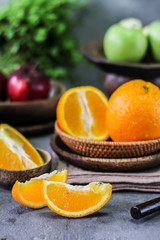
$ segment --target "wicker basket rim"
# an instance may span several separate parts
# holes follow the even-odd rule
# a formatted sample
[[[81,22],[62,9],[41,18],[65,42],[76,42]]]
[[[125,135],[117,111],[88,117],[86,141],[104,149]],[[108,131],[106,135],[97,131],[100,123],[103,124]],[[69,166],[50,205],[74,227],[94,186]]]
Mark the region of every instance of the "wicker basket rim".
[[[116,146],[114,145],[121,146],[128,146],[132,145],[130,146],[137,145],[144,145],[160,143],[160,138],[151,140],[140,141],[130,142],[121,142],[105,141],[99,141],[83,139],[76,137],[70,135],[61,130],[59,126],[58,127],[58,123],[56,119],[55,125],[55,129],[58,135],[62,135],[67,138],[72,140],[73,141],[74,141],[87,144],[101,145],[105,145]]]
[[[153,156],[158,157],[160,156],[160,152],[155,153],[151,155],[145,156],[135,157],[119,158],[105,158],[103,157],[99,158],[97,157],[95,158],[87,156],[83,156],[77,153],[70,153],[65,150],[61,151],[62,149],[54,143],[58,135],[56,132],[55,134],[53,134],[51,139],[51,143],[50,143],[53,150],[60,153],[64,156],[66,153],[72,157],[76,157],[78,161],[79,158],[81,161],[83,157],[83,161],[88,160],[92,162],[98,161],[103,162],[108,162],[108,161],[112,163],[119,162],[137,162],[137,159],[140,162],[145,160],[147,161],[151,160],[151,159]]]

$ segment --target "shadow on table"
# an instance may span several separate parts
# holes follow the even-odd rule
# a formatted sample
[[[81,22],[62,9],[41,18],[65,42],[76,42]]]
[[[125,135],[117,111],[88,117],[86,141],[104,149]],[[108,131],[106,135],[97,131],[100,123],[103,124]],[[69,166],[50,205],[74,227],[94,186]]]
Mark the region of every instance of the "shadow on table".
[[[62,219],[66,218],[62,216],[55,213],[51,211],[52,212],[40,212],[39,214],[40,216],[46,218],[51,219],[55,218],[53,219]],[[97,212],[95,213],[94,213],[90,215],[83,217],[83,219],[86,218],[96,218],[107,216],[110,214],[102,212]],[[76,219],[74,218],[69,218],[72,219]],[[79,219],[81,218],[76,218]]]
[[[10,210],[10,214],[15,214],[19,215],[34,211],[35,211],[35,209],[29,208],[21,205],[21,206],[16,207]]]

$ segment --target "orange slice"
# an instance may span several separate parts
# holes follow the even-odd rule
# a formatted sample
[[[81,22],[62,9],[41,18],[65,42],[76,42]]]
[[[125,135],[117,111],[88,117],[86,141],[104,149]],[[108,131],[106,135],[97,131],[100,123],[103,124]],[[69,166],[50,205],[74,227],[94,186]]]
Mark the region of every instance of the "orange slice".
[[[29,181],[24,182],[26,183],[22,183],[18,181],[16,181],[12,189],[12,195],[16,201],[23,205],[24,205],[31,208],[41,208],[45,206],[46,206],[46,204],[43,197],[41,189],[42,185],[43,179],[50,181],[54,181],[65,182],[67,181],[67,170],[66,170],[59,172],[57,172],[56,170],[48,174],[44,174],[36,178],[33,178]]]
[[[68,184],[55,182],[48,182],[44,180],[43,181],[43,195],[47,205],[52,210],[58,214],[63,216],[70,217],[82,217],[91,214],[95,212],[105,205],[106,202],[110,199],[112,191],[112,187],[110,184],[100,183],[90,183],[89,185],[83,186],[73,186]]]
[[[59,101],[57,108],[57,119],[59,127],[65,132],[73,136],[80,138],[94,140],[105,140],[109,137],[108,132],[107,123],[107,119],[108,101],[105,95],[101,91],[94,87],[88,86],[83,87],[79,87],[73,88],[69,90],[64,93]]]
[[[1,124],[0,127],[0,168],[11,170],[21,170],[33,168],[40,166],[44,164],[44,162],[41,156],[31,144],[22,134],[12,127],[6,124]]]

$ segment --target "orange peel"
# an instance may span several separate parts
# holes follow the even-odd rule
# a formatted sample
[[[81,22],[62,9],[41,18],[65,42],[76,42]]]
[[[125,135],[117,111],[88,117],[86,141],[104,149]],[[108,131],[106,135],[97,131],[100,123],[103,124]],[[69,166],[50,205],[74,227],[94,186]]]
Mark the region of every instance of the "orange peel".
[[[42,190],[41,191],[43,179],[44,179],[47,181],[53,181],[66,182],[67,180],[67,170],[64,170],[60,172],[57,172],[56,170],[47,175],[47,173],[35,178],[33,178],[29,181],[23,182],[25,183],[20,182],[17,180],[14,185],[12,189],[12,195],[16,201],[23,205],[24,205],[31,208],[41,208],[46,206],[46,204],[43,197]]]
[[[111,184],[101,183],[97,183],[93,182],[85,186],[73,186],[65,183],[51,182],[50,182],[43,180],[42,186],[43,190],[43,196],[46,203],[50,209],[58,214],[66,217],[70,217],[74,218],[79,217],[83,217],[87,215],[91,214],[103,207],[110,198],[112,193],[112,188]]]

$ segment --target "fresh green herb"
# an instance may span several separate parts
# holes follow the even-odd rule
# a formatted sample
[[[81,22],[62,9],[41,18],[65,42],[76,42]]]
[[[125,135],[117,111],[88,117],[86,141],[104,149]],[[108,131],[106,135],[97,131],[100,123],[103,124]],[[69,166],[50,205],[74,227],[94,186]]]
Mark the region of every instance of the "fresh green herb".
[[[75,66],[82,58],[81,54],[79,53],[78,42],[72,35],[72,30],[79,22],[72,18],[75,11],[80,11],[86,2],[83,0],[81,2],[77,0],[14,0],[0,8],[0,68],[5,74],[9,75],[13,70],[17,69],[20,65],[30,63],[37,63],[39,66],[48,77],[62,79],[67,76],[67,70]]]

